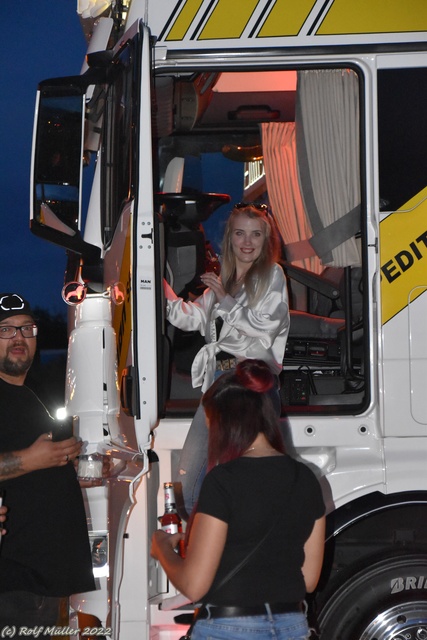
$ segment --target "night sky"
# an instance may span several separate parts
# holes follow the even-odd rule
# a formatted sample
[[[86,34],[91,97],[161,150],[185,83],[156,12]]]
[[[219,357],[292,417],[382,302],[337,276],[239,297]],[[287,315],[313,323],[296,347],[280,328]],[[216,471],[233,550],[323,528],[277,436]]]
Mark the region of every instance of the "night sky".
[[[1,200],[0,267],[1,277],[0,292],[16,291],[28,299],[33,306],[38,306],[52,313],[66,313],[66,306],[61,299],[61,291],[65,266],[65,251],[32,235],[29,228],[30,170],[32,135],[35,99],[38,81],[48,78],[79,74],[83,62],[86,46],[76,9],[78,0],[14,0],[8,9],[3,7],[3,30],[1,59],[0,126],[1,156],[0,187]]]

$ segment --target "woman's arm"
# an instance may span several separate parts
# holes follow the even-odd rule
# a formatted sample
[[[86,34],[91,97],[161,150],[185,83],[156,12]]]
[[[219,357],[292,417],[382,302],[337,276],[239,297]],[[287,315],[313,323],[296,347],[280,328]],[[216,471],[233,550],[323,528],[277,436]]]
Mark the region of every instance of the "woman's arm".
[[[313,529],[309,537],[304,546],[305,559],[302,569],[307,591],[309,593],[313,592],[316,587],[319,580],[323,562],[325,535],[325,518],[324,516],[315,521]]]
[[[227,523],[207,514],[197,513],[193,522],[185,559],[181,558],[174,550],[183,536],[179,534],[170,535],[160,530],[154,533],[152,539],[151,555],[160,562],[168,577],[177,589],[193,602],[197,602],[207,593],[213,582],[218,568],[225,544],[228,528]]]
[[[192,331],[197,330],[204,336],[205,330],[208,319],[208,312],[212,305],[213,292],[208,289],[193,302],[187,302],[177,296],[165,279],[163,282],[166,305],[167,320],[173,325],[185,331]]]

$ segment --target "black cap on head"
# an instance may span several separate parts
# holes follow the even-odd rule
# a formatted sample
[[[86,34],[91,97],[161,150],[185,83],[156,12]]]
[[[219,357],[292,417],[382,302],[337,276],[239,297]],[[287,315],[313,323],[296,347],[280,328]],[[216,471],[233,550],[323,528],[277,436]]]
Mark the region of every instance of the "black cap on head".
[[[15,293],[0,293],[0,322],[6,318],[18,315],[30,315],[34,320],[34,315],[31,309],[29,302],[27,301],[20,295]]]

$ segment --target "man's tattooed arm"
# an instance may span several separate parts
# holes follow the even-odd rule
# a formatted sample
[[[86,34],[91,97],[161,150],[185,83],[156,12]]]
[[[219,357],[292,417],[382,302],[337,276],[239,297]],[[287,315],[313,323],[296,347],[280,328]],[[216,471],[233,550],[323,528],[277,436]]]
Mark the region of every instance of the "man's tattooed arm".
[[[22,462],[22,458],[19,452],[9,452],[7,453],[0,454],[0,481],[5,480],[19,476],[25,473]]]
[[[62,467],[75,460],[80,453],[82,444],[80,440],[77,440],[74,436],[61,441],[52,441],[51,433],[44,433],[39,436],[30,446],[21,450],[17,450],[6,453],[0,453],[0,482],[15,478],[34,471],[55,467]]]

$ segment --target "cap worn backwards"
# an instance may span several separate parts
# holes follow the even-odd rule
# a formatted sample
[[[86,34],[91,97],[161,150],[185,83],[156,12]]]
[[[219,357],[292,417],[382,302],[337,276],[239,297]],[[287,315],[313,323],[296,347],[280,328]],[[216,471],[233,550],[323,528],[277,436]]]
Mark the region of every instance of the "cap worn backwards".
[[[6,318],[18,315],[26,315],[31,316],[34,320],[34,315],[31,309],[29,302],[27,301],[20,295],[15,293],[0,293],[0,322]]]

